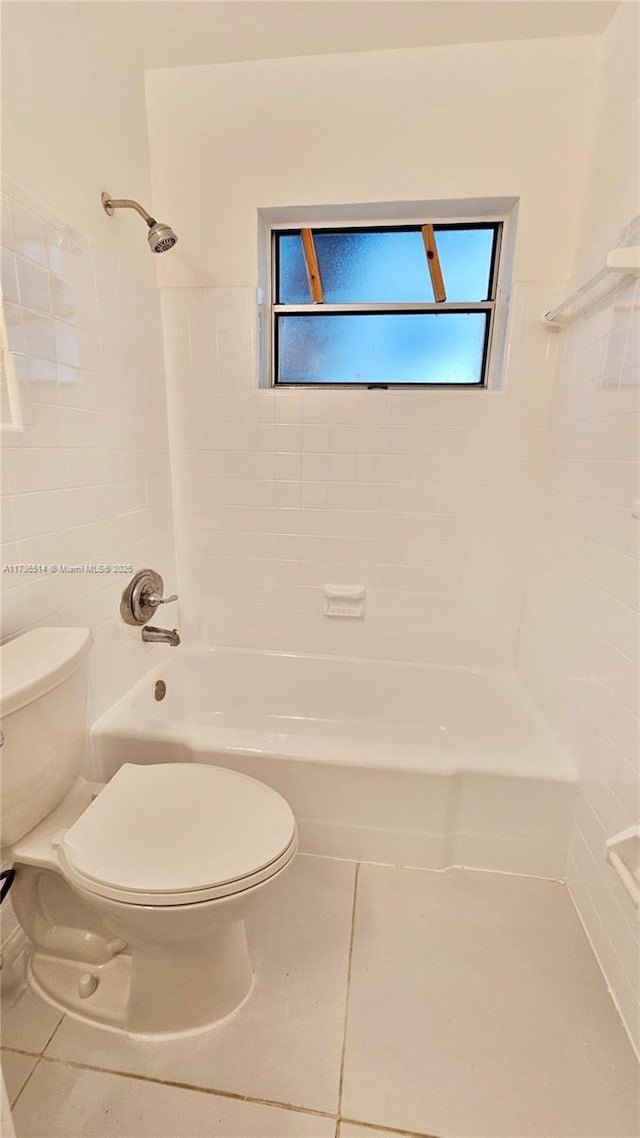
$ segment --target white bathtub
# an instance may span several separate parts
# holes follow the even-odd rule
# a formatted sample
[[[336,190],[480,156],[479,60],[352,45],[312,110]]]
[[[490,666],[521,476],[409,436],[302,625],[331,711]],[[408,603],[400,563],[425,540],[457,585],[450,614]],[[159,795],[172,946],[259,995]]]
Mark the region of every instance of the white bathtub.
[[[109,778],[123,762],[195,761],[222,765],[256,776],[283,793],[298,815],[302,850],[334,856],[432,868],[460,865],[555,877],[562,877],[576,792],[576,771],[510,672],[294,655],[231,649],[182,649],[147,675],[93,727],[93,745],[98,777]],[[166,697],[158,703],[153,696],[158,679],[166,682]]]

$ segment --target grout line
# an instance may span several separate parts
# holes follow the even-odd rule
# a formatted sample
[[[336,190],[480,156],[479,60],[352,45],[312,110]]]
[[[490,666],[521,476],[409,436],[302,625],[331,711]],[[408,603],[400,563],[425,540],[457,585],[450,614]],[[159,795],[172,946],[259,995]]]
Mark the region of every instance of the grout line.
[[[510,870],[503,870],[481,866],[471,866],[461,863],[451,863],[444,866],[423,866],[400,862],[383,862],[364,860],[357,862],[352,858],[339,856],[331,854],[321,854],[299,849],[298,856],[303,857],[317,858],[326,861],[332,861],[376,868],[425,873],[446,874],[453,872],[478,873],[494,876],[502,876],[513,877],[562,885],[566,885],[566,879]]]
[[[54,1028],[41,1051],[41,1055],[44,1055],[45,1052],[55,1036],[58,1030],[66,1018],[66,1015],[63,1013]]]
[[[13,1102],[10,1103],[10,1112],[14,1112],[13,1111],[23,1093],[40,1064],[41,1057],[37,1057],[36,1061],[31,1071],[27,1077],[24,1083]]]
[[[624,1016],[615,994],[611,986],[585,919],[579,907],[578,902],[567,881],[565,889],[597,965],[604,985],[630,1044],[632,1050],[637,1060],[640,1061],[640,1051],[631,1029]],[[617,954],[612,946],[615,956]]]
[[[355,868],[353,898],[351,916],[351,923],[348,960],[345,1005],[345,1013],[340,1067],[338,1113],[341,1114],[342,1104],[347,1036],[349,1002],[353,955],[356,909],[360,868],[362,863],[356,861]]]
[[[324,854],[298,849],[298,856],[309,858],[314,858],[326,861],[333,861],[355,865],[358,864],[353,857],[340,856],[331,854]]]
[[[561,877],[553,877],[510,870],[505,870],[483,867],[470,866],[463,864],[453,863],[435,872],[444,872],[455,871],[467,873],[479,873],[494,876],[506,876],[564,886],[566,883],[566,879]],[[397,868],[414,869],[422,872],[423,867],[405,866]]]
[[[91,1064],[42,1054],[39,1061],[80,1070],[88,1070],[98,1073],[133,1079],[133,1080],[216,1096],[249,1103],[287,1110],[297,1113],[336,1120],[336,1113],[309,1108],[276,1100],[272,1100],[220,1089],[213,1088],[145,1075],[112,1067],[102,1067]]]
[[[438,1138],[438,1136],[424,1132],[407,1131],[383,1125],[351,1119],[341,1117],[340,1121],[349,1123],[372,1131],[372,1138],[374,1138],[375,1134],[381,1132],[381,1127],[385,1131],[398,1136],[398,1138]]]
[[[348,1023],[348,1013],[353,960],[353,952],[355,936],[355,925],[359,878],[362,862],[355,862],[355,868],[354,889],[351,920],[351,928],[347,977],[347,985],[345,1009],[345,1017],[339,1087],[339,1093],[338,1122],[336,1130],[336,1138],[340,1138],[343,1122],[349,1122],[372,1131],[372,1138],[383,1129],[402,1138],[437,1138],[437,1136],[425,1133],[412,1132],[382,1125],[382,1123],[374,1124],[346,1118],[342,1114],[342,1104]]]
[[[98,1066],[78,1061],[67,1060],[52,1056],[25,1051],[5,1046],[2,1050],[30,1057],[36,1060],[33,1068],[12,1104],[13,1109],[39,1065],[43,1062],[55,1065],[131,1079],[210,1095],[289,1111],[317,1117],[334,1118],[333,1114],[274,1100],[259,1098],[234,1092],[210,1088],[147,1076],[132,1072]],[[425,1132],[406,1131],[382,1124],[376,1124],[339,1116],[336,1120],[336,1138],[339,1138],[339,1129],[341,1122],[348,1122],[366,1129],[371,1129],[374,1134],[382,1128],[400,1138],[438,1138]]]
[[[5,1051],[32,1058],[37,1059],[41,1057],[41,1052],[34,1052],[2,1044],[0,1047],[0,1054]]]

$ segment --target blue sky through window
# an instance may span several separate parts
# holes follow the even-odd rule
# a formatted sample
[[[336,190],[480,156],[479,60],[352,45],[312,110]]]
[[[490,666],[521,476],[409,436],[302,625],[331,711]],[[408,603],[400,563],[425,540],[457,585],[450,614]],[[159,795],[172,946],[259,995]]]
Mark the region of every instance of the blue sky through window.
[[[426,384],[475,384],[480,383],[487,313],[359,314],[337,315],[281,316],[278,323],[279,383]]]
[[[463,313],[451,311],[444,305],[436,312],[394,312],[322,314],[322,304],[316,304],[313,315],[277,314],[277,383],[418,384],[482,384],[488,315],[486,311]],[[324,304],[434,304],[434,297],[421,227],[375,230],[313,230],[313,238],[321,278]],[[446,292],[446,302],[471,305],[490,299],[492,258],[495,235],[494,226],[435,228],[435,236]],[[312,304],[300,231],[278,234],[278,259],[277,302],[282,305],[303,306]]]

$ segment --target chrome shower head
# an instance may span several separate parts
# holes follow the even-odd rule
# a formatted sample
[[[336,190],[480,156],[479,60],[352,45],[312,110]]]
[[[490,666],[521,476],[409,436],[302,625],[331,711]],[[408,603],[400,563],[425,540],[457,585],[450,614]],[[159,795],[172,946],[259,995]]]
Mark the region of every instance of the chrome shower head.
[[[170,249],[176,244],[178,239],[176,234],[168,225],[159,222],[155,222],[149,227],[148,240],[152,252],[157,253],[162,253]]]
[[[106,213],[111,216],[116,208],[132,208],[144,219],[149,228],[148,241],[153,253],[162,253],[172,248],[177,242],[177,236],[170,226],[156,221],[140,204],[130,199],[112,199],[108,193],[103,192],[101,196],[102,205]]]

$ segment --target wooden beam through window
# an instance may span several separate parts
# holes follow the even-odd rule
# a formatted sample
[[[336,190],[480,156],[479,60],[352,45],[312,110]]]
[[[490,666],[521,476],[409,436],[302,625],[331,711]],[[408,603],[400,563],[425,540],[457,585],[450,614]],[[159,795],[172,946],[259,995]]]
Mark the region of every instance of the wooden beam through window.
[[[435,237],[433,224],[427,224],[422,227],[422,233],[430,276],[434,294],[435,302],[446,302],[446,292]]]
[[[304,227],[301,231],[301,237],[309,286],[313,302],[317,304],[323,303],[323,290],[319,267],[317,259],[313,237],[312,230]]]

